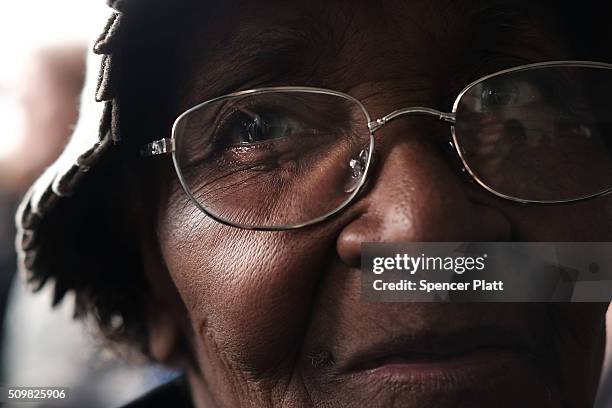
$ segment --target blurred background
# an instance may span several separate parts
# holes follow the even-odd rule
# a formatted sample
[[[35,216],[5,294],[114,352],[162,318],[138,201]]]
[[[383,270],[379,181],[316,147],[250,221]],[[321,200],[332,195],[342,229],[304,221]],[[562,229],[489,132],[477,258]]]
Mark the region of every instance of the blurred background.
[[[136,362],[130,363],[120,362],[108,352],[104,352],[90,327],[72,320],[74,299],[69,296],[55,309],[51,309],[51,294],[48,288],[32,295],[21,278],[16,275],[16,259],[14,251],[14,213],[21,197],[30,185],[61,152],[77,121],[86,68],[85,63],[87,50],[103,28],[109,13],[104,0],[0,0],[0,136],[0,385],[27,386],[68,386],[70,398],[62,403],[61,407],[77,407],[104,408],[120,406],[175,376],[173,372]],[[93,102],[93,95],[85,95],[85,103]],[[55,405],[27,403],[28,406],[51,406]]]

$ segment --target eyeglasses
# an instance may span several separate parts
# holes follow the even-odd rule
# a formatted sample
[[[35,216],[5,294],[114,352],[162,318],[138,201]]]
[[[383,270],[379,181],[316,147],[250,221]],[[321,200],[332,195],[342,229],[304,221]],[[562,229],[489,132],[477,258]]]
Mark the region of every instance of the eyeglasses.
[[[143,145],[142,156],[150,156],[171,153],[175,169],[184,190],[194,204],[207,215],[224,224],[246,229],[267,230],[296,229],[326,220],[345,208],[358,194],[363,186],[371,166],[377,132],[392,120],[405,115],[428,115],[450,124],[449,141],[468,174],[481,186],[498,197],[521,203],[549,204],[576,202],[612,192],[612,64],[581,61],[555,61],[521,66],[491,74],[469,84],[457,95],[450,113],[423,107],[407,107],[373,120],[363,104],[353,96],[332,90],[308,87],[270,87],[237,92],[212,99],[192,107],[177,118],[173,126],[171,137]]]

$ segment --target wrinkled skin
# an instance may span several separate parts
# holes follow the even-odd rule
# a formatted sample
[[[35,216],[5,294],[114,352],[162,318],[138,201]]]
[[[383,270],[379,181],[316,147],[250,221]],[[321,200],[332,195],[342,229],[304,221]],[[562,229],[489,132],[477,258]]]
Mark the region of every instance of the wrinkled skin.
[[[143,244],[149,276],[158,295],[151,319],[151,352],[160,361],[171,361],[185,341],[189,346],[189,378],[197,406],[319,407],[591,407],[603,354],[605,304],[499,304],[473,305],[361,303],[360,298],[360,246],[361,242],[430,241],[611,241],[612,198],[601,198],[578,204],[559,206],[531,206],[507,202],[488,193],[462,175],[455,159],[445,151],[449,127],[430,119],[407,117],[387,125],[377,137],[376,165],[364,193],[347,209],[330,221],[305,229],[282,232],[246,231],[218,224],[194,207],[182,191],[167,161],[162,164],[169,169],[162,180],[156,231]],[[415,1],[365,5],[328,2],[323,6],[279,3],[236,7],[219,19],[205,9],[194,12],[199,22],[188,47],[193,58],[181,68],[185,84],[176,114],[206,99],[235,90],[267,85],[312,85],[340,90],[360,98],[375,118],[400,107],[416,105],[448,109],[454,95],[471,80],[489,72],[530,61],[564,59],[569,56],[553,31],[536,22],[501,39],[493,24],[471,24],[462,7]],[[409,339],[442,339],[460,333],[485,331],[493,327],[524,334],[537,344],[527,355],[493,361],[471,372],[454,371],[449,375],[413,376],[391,371],[349,371],[350,362],[364,349],[385,341],[400,342]],[[249,40],[274,27],[276,37],[289,28],[307,38],[298,51],[281,53],[281,72],[269,76],[265,57],[245,74],[234,66],[249,59],[233,55]],[[314,25],[321,33],[316,39],[309,34]]]

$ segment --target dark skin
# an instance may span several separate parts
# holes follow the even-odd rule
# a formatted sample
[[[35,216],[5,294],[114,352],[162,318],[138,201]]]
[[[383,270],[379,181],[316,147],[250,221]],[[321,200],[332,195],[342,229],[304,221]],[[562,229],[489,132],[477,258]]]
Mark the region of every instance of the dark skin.
[[[185,364],[197,406],[446,407],[591,407],[603,357],[605,304],[498,304],[476,305],[362,303],[359,264],[361,242],[462,241],[611,241],[612,219],[606,215],[612,199],[604,197],[578,204],[558,206],[522,205],[499,199],[467,180],[446,148],[449,126],[427,119],[410,117],[392,122],[377,135],[376,165],[365,190],[349,208],[330,220],[305,229],[281,232],[248,231],[218,224],[192,205],[169,169],[163,176],[155,230],[142,241],[147,273],[155,294],[150,317],[150,351],[158,361]],[[555,28],[531,18],[521,29],[497,32],[494,18],[478,20],[464,6],[415,1],[366,4],[328,2],[323,6],[284,3],[230,6],[219,19],[208,10],[198,10],[188,47],[189,62],[179,67],[185,83],[174,115],[202,101],[235,90],[274,85],[310,85],[340,90],[359,98],[375,118],[401,107],[417,105],[447,110],[455,94],[472,79],[506,67],[539,60],[569,59]],[[422,375],[409,370],[368,372],[364,349],[400,355],[405,366],[419,353],[428,353],[433,343],[443,348],[456,341],[476,345],[469,358],[481,358],[488,363]],[[493,333],[509,333],[528,340],[529,347],[519,352],[486,354],[496,345],[480,344],[475,332],[484,338]],[[262,54],[262,47],[273,47],[273,51]]]

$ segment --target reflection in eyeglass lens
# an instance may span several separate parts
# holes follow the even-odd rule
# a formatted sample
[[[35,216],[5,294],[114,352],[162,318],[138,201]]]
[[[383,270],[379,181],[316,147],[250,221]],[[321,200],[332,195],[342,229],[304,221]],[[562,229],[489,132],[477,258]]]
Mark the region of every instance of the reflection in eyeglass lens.
[[[612,187],[612,156],[610,148],[612,108],[612,70],[582,67],[546,67],[502,74],[480,82],[468,90],[458,104],[455,131],[458,144],[467,165],[480,181],[498,193],[527,201],[559,201],[577,199],[602,192]]]

